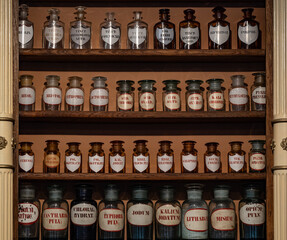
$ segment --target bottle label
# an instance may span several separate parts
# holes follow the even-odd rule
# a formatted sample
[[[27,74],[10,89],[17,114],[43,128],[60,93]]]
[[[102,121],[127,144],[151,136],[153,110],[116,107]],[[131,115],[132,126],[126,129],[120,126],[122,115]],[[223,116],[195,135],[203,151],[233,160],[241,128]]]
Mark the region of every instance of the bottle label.
[[[171,43],[173,41],[174,37],[174,29],[165,28],[161,29],[162,28],[157,28],[156,31],[156,37],[158,40],[160,42],[165,45],[167,45]]]
[[[34,156],[35,155],[31,156],[26,153],[25,155],[19,155],[19,167],[26,172],[30,171],[33,168],[34,164]]]
[[[97,106],[104,106],[108,105],[109,99],[109,94],[107,90],[105,89],[95,89],[91,91],[90,97],[90,101],[92,105]]]
[[[239,25],[238,32],[238,36],[240,40],[241,41],[246,44],[249,45],[257,41],[259,34],[259,32],[258,25],[254,26],[248,25],[244,27],[240,26]]]
[[[190,231],[199,232],[203,232],[208,231],[208,210],[203,208],[194,208],[196,209],[191,209],[186,212],[184,216],[184,224],[186,228]]]
[[[90,204],[86,203],[79,203],[81,204],[74,205],[71,209],[71,222],[76,225],[83,226],[88,226],[92,225],[96,222],[97,218],[97,211],[96,207]]]
[[[199,40],[199,29],[198,27],[194,28],[189,27],[185,28],[181,28],[180,31],[180,37],[182,41],[186,44],[191,45],[195,43]]]
[[[167,172],[172,168],[173,164],[173,156],[169,156],[166,154],[162,155],[164,156],[158,156],[158,165],[159,169],[163,171],[163,172]]]
[[[21,203],[19,204],[18,205],[18,223],[22,225],[31,225],[37,221],[39,217],[39,210],[37,206],[33,204],[29,203]]]
[[[229,100],[231,104],[236,105],[244,105],[248,103],[248,93],[247,89],[238,87],[239,88],[234,88],[230,90],[229,95]]]
[[[260,171],[264,169],[266,165],[265,156],[264,154],[260,153],[255,153],[250,155],[250,168],[257,171]]]
[[[32,25],[28,27],[29,26],[21,25],[23,26],[19,26],[19,42],[22,44],[26,44],[30,42],[33,38],[34,32],[33,26]]]
[[[144,156],[141,154],[138,156],[133,156],[133,161],[134,167],[137,171],[142,172],[143,172],[148,168],[149,164],[149,158],[148,156]]]
[[[69,156],[67,156],[65,157],[65,161],[67,169],[71,172],[75,172],[81,165],[81,156],[76,156],[74,153]]]
[[[62,94],[60,89],[55,87],[50,87],[46,89],[45,90],[43,94],[43,101],[47,104],[53,105],[57,105],[61,103],[62,98]]]
[[[211,224],[214,229],[218,231],[232,231],[235,229],[236,225],[236,217],[234,209],[226,208],[221,208],[223,209],[218,209],[212,212],[211,217]]]
[[[46,156],[45,159],[45,165],[50,168],[54,168],[58,167],[60,163],[60,159],[58,155],[54,154],[50,154]]]
[[[75,106],[79,106],[83,104],[84,102],[84,93],[82,89],[76,88],[70,88],[66,93],[66,102],[68,105]]]
[[[127,93],[124,93],[120,95],[119,94],[117,102],[118,104],[119,109],[124,110],[131,110],[133,107],[134,102],[133,101],[133,97],[132,95]]]
[[[115,155],[117,156],[110,156],[110,166],[115,172],[119,172],[123,170],[125,165],[125,156],[121,156],[118,154]]]
[[[154,94],[147,92],[146,92],[142,94],[140,98],[140,107],[145,110],[150,111],[148,110],[153,110],[155,107],[155,99]]]
[[[168,226],[175,226],[180,224],[181,220],[181,208],[178,206],[174,206],[170,204],[167,204],[160,207],[156,210],[156,219],[161,225]]]
[[[210,26],[209,31],[209,36],[212,42],[217,43],[215,44],[221,45],[226,42],[227,42],[230,36],[230,31],[229,26],[226,26],[224,27],[220,25],[216,26],[217,27]]]
[[[247,204],[240,208],[240,219],[243,223],[244,224],[248,225],[255,226],[261,225],[265,223],[265,207],[263,204],[249,203],[251,204]]]
[[[210,171],[215,172],[220,168],[220,157],[215,155],[214,153],[213,155],[209,156],[205,156],[205,160],[206,166]]]
[[[27,87],[23,87],[19,89],[19,104],[24,105],[31,105],[35,103],[35,90],[33,88]]]
[[[209,106],[213,109],[218,110],[223,109],[224,105],[224,97],[223,93],[217,92],[212,92],[214,93],[210,94],[208,101]]]
[[[240,156],[239,154],[235,154],[234,156],[230,156],[230,154],[228,158],[229,160],[229,165],[231,168],[232,169],[236,172],[240,171],[244,166],[244,156]]]
[[[119,41],[121,33],[120,32],[120,28],[114,28],[110,27],[108,28],[101,28],[101,37],[103,41],[111,45],[112,45]]]
[[[184,168],[189,171],[193,171],[197,166],[197,156],[191,155],[193,154],[190,154],[186,155],[182,155],[182,163]]]
[[[96,153],[96,155],[91,157],[90,155],[89,158],[89,166],[93,172],[94,171],[96,173],[101,171],[103,169],[104,165],[104,156],[98,156]]]
[[[197,111],[202,109],[203,107],[203,99],[202,95],[197,93],[194,93],[190,95],[189,96],[187,100],[188,105],[190,109]]]
[[[59,42],[63,39],[64,34],[64,30],[63,27],[45,27],[44,34],[45,37],[47,41],[53,44],[55,44]]]
[[[99,216],[99,226],[101,230],[109,232],[118,232],[123,230],[124,228],[124,215],[123,210],[110,208],[111,209],[104,209],[100,211]]]
[[[166,95],[164,101],[165,105],[168,109],[175,110],[179,109],[180,107],[180,98],[179,94],[175,93],[170,93]]]
[[[129,28],[128,33],[128,37],[131,42],[137,45],[139,45],[141,44],[146,40],[147,36],[147,30],[146,28],[142,28],[136,27],[134,28]]]
[[[255,102],[257,104],[266,104],[266,87],[258,87],[254,89],[252,93],[252,98],[253,102]]]
[[[127,219],[130,224],[138,226],[147,226],[152,224],[153,220],[153,209],[151,206],[144,204],[139,203],[130,207],[127,212]]]
[[[81,46],[82,46],[88,42],[89,40],[90,42],[91,35],[91,31],[90,27],[83,27],[82,26],[75,28],[73,27],[72,26],[71,31],[70,35],[73,42]]]
[[[53,231],[58,231],[67,229],[68,225],[68,213],[65,209],[59,208],[48,208],[44,210],[42,214],[43,216],[43,220],[42,224],[44,229],[46,230]]]

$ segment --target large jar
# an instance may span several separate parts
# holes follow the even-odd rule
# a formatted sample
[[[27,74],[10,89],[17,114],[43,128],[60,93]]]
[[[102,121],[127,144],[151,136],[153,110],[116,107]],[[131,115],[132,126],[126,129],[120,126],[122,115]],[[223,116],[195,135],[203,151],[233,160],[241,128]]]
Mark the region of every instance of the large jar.
[[[119,87],[117,87],[117,111],[134,111],[134,89],[132,86],[134,83],[134,81],[128,80],[119,80],[121,81],[117,81],[117,85],[118,83]]]
[[[71,76],[73,77],[69,77],[69,83],[66,85],[68,86],[66,90],[65,101],[65,110],[68,111],[82,111],[84,106],[84,90],[82,87],[82,83],[81,85],[82,78],[77,76]]]
[[[19,97],[19,110],[22,111],[34,111],[35,109],[35,94],[36,96],[35,88],[33,85],[33,76],[31,75],[22,75],[20,76]]]
[[[62,94],[62,92],[59,81],[60,81],[60,77],[56,75],[50,75],[46,76],[46,81],[43,93],[42,102],[42,110],[51,110],[49,111],[57,110],[61,110]]]
[[[94,83],[91,85],[92,87],[90,91],[90,111],[108,111],[109,99],[109,91],[105,82],[107,81],[107,77],[97,76],[91,79]]]
[[[138,82],[141,87],[139,89],[138,87],[139,94],[139,98],[138,96],[139,102],[139,111],[156,111],[156,89],[157,88],[153,87],[156,82],[153,80],[142,80]]]
[[[185,82],[188,86],[186,88],[186,111],[190,112],[193,111],[203,111],[204,109],[203,90],[204,89],[200,87],[203,82],[204,81],[198,80],[188,80]]]
[[[254,73],[252,74],[254,77],[254,82],[252,86],[251,87],[251,110],[254,111],[265,111],[266,109],[266,77],[265,73]]]
[[[249,109],[249,99],[247,87],[247,84],[244,83],[245,76],[241,75],[233,75],[232,77],[231,75],[232,82],[231,89],[230,87],[229,94],[229,110],[232,111],[248,111]]]
[[[225,111],[225,105],[224,92],[225,88],[224,88],[220,85],[225,81],[222,79],[210,79],[206,81],[209,85],[210,86],[206,89],[208,90],[206,94],[207,94],[207,100],[206,98],[207,104],[207,111]]]
[[[253,173],[256,172],[258,173],[267,171],[266,170],[266,151],[264,148],[265,142],[267,141],[263,140],[251,140],[248,142],[252,144],[252,147],[249,153],[249,172]]]
[[[177,80],[166,80],[162,82],[166,85],[163,89],[163,111],[181,111],[181,99],[180,95],[181,89],[176,86],[181,82]]]

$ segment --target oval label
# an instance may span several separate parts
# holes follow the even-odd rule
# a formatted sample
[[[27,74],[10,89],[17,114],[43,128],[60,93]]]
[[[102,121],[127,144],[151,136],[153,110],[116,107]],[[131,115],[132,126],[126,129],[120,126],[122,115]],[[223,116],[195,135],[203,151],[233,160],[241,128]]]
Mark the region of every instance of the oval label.
[[[48,208],[44,210],[42,214],[42,224],[44,229],[52,231],[58,231],[67,229],[68,225],[68,213],[65,209],[59,208]]]
[[[39,210],[37,206],[33,204],[29,203],[19,203],[18,206],[18,223],[22,225],[30,225],[34,223],[38,220],[39,216]]]
[[[236,225],[236,218],[235,211],[234,209],[226,208],[221,208],[223,209],[218,209],[212,212],[211,217],[211,224],[214,229],[218,231],[232,231],[235,229]]]
[[[252,226],[256,226],[261,225],[265,223],[265,206],[262,204],[256,204],[250,203],[252,204],[247,204],[240,208],[240,219],[244,224]]]
[[[175,226],[180,224],[181,220],[181,208],[178,206],[174,206],[170,204],[167,204],[160,207],[156,210],[156,220],[161,224],[167,226]]]
[[[184,224],[186,228],[190,231],[199,232],[203,232],[208,231],[208,210],[203,208],[198,208],[194,209],[190,209],[185,213],[184,218]]]
[[[138,226],[147,226],[152,224],[153,220],[153,209],[151,206],[144,204],[139,203],[130,207],[127,212],[127,219],[130,224]]]
[[[92,225],[96,222],[97,218],[97,211],[96,207],[90,204],[86,203],[79,203],[81,204],[74,205],[71,209],[71,222],[76,225],[84,226],[88,226]]]
[[[104,209],[100,211],[99,216],[99,226],[101,230],[111,232],[115,232],[122,231],[124,228],[124,214],[122,210],[118,209],[114,209],[110,208],[112,209]]]

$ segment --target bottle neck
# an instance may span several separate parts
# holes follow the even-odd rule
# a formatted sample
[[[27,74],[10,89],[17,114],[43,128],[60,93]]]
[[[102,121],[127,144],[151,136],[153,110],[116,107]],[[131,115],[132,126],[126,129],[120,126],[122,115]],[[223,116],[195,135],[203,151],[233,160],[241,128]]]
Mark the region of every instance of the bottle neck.
[[[209,145],[211,146],[207,146],[207,151],[210,152],[216,152],[217,148],[217,146],[213,145]]]
[[[225,199],[229,198],[229,190],[223,189],[218,189],[214,190],[214,195],[215,199]]]
[[[201,200],[202,198],[202,190],[194,189],[191,189],[187,190],[187,196],[188,200]]]
[[[232,151],[239,152],[237,151],[241,151],[241,144],[234,144],[231,146],[232,150]]]
[[[136,151],[140,153],[145,153],[146,151],[146,145],[143,143],[138,143],[136,146]]]
[[[110,201],[117,201],[119,197],[118,191],[114,189],[108,189],[110,190],[106,190],[105,195],[105,200]]]
[[[194,83],[192,83],[188,85],[188,90],[194,90],[199,91],[200,89],[200,84]]]
[[[79,150],[79,146],[75,145],[70,145],[69,148],[70,152],[77,152]]]
[[[132,199],[137,200],[147,200],[148,198],[148,191],[144,189],[135,189],[137,190],[133,190],[132,195]]]
[[[220,92],[221,88],[221,82],[217,81],[215,82],[210,82],[210,90],[219,90]]]
[[[194,149],[194,144],[184,144],[184,151],[189,152],[193,151]]]
[[[173,201],[174,199],[174,192],[170,190],[162,190],[160,193],[160,200],[165,201]]]
[[[96,152],[100,152],[102,150],[102,146],[99,144],[94,144],[92,147],[93,151]]]
[[[32,149],[31,150],[31,145],[29,144],[21,144],[21,149],[24,151],[31,151]]]
[[[264,143],[252,143],[252,149],[255,150],[263,150],[264,148]]]
[[[169,14],[165,13],[161,13],[160,16],[160,20],[163,21],[167,21],[165,22],[169,21],[170,17]]]
[[[59,20],[59,16],[57,14],[53,13],[54,14],[50,14],[50,21],[58,21]]]
[[[260,196],[260,192],[259,190],[251,189],[246,189],[245,192],[245,198],[259,198]]]

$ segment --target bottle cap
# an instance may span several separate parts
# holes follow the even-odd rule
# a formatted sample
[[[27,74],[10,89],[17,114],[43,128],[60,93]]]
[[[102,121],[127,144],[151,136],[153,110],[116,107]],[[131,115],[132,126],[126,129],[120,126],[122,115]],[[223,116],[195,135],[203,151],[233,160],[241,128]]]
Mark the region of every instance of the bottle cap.
[[[91,199],[92,197],[93,190],[92,185],[86,184],[80,184],[76,186],[76,194],[77,198],[84,199]]]
[[[119,189],[117,185],[113,184],[108,184],[105,189],[105,194],[104,192],[105,198],[106,200],[111,201],[115,201],[119,199]]]
[[[20,190],[19,191],[20,195],[20,199],[35,199],[35,187],[32,185],[28,184],[24,184],[20,186]]]
[[[92,80],[93,82],[94,80],[93,87],[98,88],[104,88],[106,87],[106,83],[105,83],[107,80],[107,78],[102,76],[95,76],[97,77],[93,77]]]
[[[49,186],[48,189],[49,195],[49,199],[53,200],[57,200],[62,199],[63,191],[61,186],[56,184]]]

